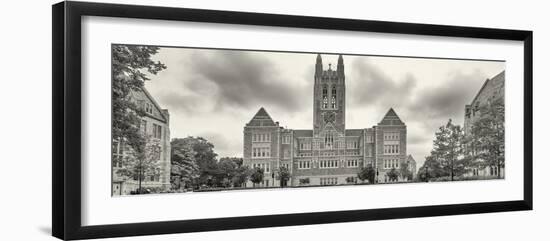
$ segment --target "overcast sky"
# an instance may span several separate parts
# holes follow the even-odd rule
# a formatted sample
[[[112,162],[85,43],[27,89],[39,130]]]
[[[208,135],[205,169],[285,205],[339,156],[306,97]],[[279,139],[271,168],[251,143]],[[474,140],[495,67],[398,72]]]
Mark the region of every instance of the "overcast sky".
[[[151,78],[146,87],[162,108],[169,109],[171,138],[191,136],[201,136],[212,142],[219,156],[242,156],[243,127],[261,107],[265,108],[272,118],[283,126],[292,129],[312,129],[312,100],[314,67],[316,54],[215,50],[176,48],[162,48],[154,58],[166,64],[167,68]],[[377,124],[391,106],[407,125],[408,139],[408,151],[416,160],[419,167],[430,152],[435,131],[449,119],[463,126],[464,105],[471,101],[485,80],[504,70],[505,62],[453,60],[418,58],[355,56],[344,55],[346,82],[346,128],[368,128]],[[322,55],[324,69],[331,63],[335,67],[338,55]]]

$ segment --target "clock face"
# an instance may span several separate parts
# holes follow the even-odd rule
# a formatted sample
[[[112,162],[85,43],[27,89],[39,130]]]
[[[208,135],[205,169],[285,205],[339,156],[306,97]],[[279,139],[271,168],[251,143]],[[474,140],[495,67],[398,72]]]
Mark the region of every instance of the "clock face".
[[[333,112],[329,112],[331,113],[327,113],[324,115],[324,119],[325,123],[334,123],[335,121],[335,113]]]

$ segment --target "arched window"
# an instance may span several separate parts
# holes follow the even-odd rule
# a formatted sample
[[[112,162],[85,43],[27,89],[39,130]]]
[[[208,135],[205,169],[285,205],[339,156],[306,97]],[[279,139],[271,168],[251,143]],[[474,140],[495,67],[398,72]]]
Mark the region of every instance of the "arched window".
[[[324,84],[322,93],[323,101],[323,108],[328,108],[328,89],[326,85],[325,86]]]
[[[336,108],[336,98],[337,94],[336,87],[334,86],[332,87],[331,96],[331,108],[334,109]]]
[[[331,131],[327,131],[329,132],[326,132],[325,137],[325,148],[330,149],[332,149],[333,145],[334,139],[333,133]]]

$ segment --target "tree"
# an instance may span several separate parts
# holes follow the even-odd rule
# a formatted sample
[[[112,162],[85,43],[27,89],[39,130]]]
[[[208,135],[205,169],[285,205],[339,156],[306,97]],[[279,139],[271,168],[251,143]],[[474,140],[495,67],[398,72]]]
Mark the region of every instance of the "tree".
[[[471,134],[468,138],[469,144],[469,158],[478,166],[483,168],[489,166],[496,167],[498,177],[501,178],[501,170],[504,166],[504,144],[505,140],[504,125],[505,120],[504,105],[504,101],[502,97],[480,107],[480,117],[472,124]]]
[[[188,187],[192,187],[196,178],[200,177],[200,170],[195,158],[196,153],[195,153],[190,145],[181,139],[175,139],[171,141],[171,184],[174,189],[179,189]]]
[[[147,177],[151,176],[155,177],[160,175],[160,171],[159,164],[161,148],[159,140],[154,139],[147,137],[144,142],[142,147],[136,148],[142,151],[137,153],[134,148],[132,155],[128,155],[128,158],[123,160],[122,167],[117,170],[118,174],[138,181],[138,188],[137,193],[139,194],[143,193],[142,186],[142,181]]]
[[[277,171],[277,178],[280,182],[280,187],[284,187],[287,186],[287,183],[290,178],[290,173],[287,167],[280,166]]]
[[[430,179],[437,178],[444,176],[447,176],[448,174],[444,169],[441,164],[437,159],[436,155],[432,152],[431,156],[427,156],[425,162],[419,169],[417,174],[418,180],[428,182]]]
[[[243,165],[243,158],[237,157],[223,157],[219,159],[219,162],[230,161],[234,163],[239,167]]]
[[[131,97],[131,92],[141,91],[145,81],[149,80],[148,74],[156,74],[167,67],[158,61],[156,62],[151,59],[158,51],[159,47],[122,45],[113,45],[112,50],[112,142],[114,146],[117,142],[122,142],[132,148],[135,153],[142,153],[145,145],[145,137],[139,132],[141,119],[145,114],[143,109]]]
[[[453,181],[455,176],[462,175],[466,170],[466,166],[464,156],[464,150],[463,145],[464,141],[464,137],[462,129],[459,125],[454,125],[450,118],[446,125],[441,126],[435,134],[435,139],[433,142],[433,147],[432,154],[436,160],[440,161],[442,165],[450,175],[451,181]]]
[[[199,168],[200,175],[195,181],[195,185],[202,185],[213,186],[217,180],[216,177],[220,175],[219,171],[216,158],[217,155],[214,151],[214,145],[204,138],[190,136],[185,138],[176,138],[172,141],[180,142],[184,145],[188,146],[192,149],[195,154],[194,157],[197,164]]]
[[[361,169],[357,176],[361,181],[368,180],[369,183],[374,184],[375,178],[375,171],[372,165],[373,164],[369,164],[365,167],[361,168]]]
[[[253,169],[251,174],[250,176],[250,180],[253,182],[254,186],[259,183],[263,182],[264,176],[264,170],[260,168],[257,167]]]
[[[398,178],[400,174],[398,170],[394,168],[393,168],[388,172],[386,173],[387,177],[388,177],[389,181],[398,181]]]
[[[248,180],[251,175],[252,171],[248,166],[246,166],[240,165],[236,170],[232,180],[233,180],[233,186],[236,187],[242,187]]]
[[[238,164],[230,158],[224,157],[225,158],[221,158],[217,164],[217,171],[214,177],[215,177],[216,182],[215,183],[225,188],[230,187],[233,185],[233,178],[237,173]]]

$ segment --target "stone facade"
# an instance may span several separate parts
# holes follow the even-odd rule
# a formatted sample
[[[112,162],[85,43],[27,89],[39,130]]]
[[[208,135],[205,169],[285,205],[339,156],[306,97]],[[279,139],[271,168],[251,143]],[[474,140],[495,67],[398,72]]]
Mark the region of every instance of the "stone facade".
[[[132,100],[145,111],[146,115],[142,118],[140,126],[141,131],[146,135],[148,141],[158,143],[160,147],[158,158],[158,167],[154,174],[145,176],[141,184],[143,188],[157,188],[166,189],[170,188],[170,154],[171,150],[170,145],[169,113],[167,109],[162,109],[144,87],[140,91],[136,91],[131,93]],[[137,178],[129,178],[117,174],[117,170],[121,168],[123,164],[122,158],[131,158],[132,150],[122,142],[115,142],[114,145],[112,165],[112,196],[123,195],[129,195],[131,191],[138,190],[138,182]]]
[[[504,98],[505,94],[505,72],[503,71],[492,78],[486,80],[474,98],[471,103],[465,106],[464,125],[464,131],[465,135],[469,135],[471,132],[471,128],[474,122],[480,118],[480,107],[488,104],[492,101],[500,98]],[[498,172],[497,167],[488,166],[484,168],[472,168],[465,176],[496,176]],[[500,172],[502,177],[504,175],[504,168],[501,167]]]
[[[361,182],[356,177],[361,168],[371,164],[377,172],[376,183],[390,182],[386,174],[393,168],[397,169],[407,161],[407,128],[393,109],[390,109],[379,123],[371,128],[357,129],[345,129],[346,99],[344,59],[340,55],[335,71],[330,64],[328,69],[323,69],[322,58],[318,55],[316,61],[314,78],[313,111],[313,128],[309,130],[287,129],[276,123],[262,106],[259,110],[244,128],[244,139],[243,156],[245,166],[264,168],[264,182],[258,186],[279,186],[275,176],[276,170],[281,166],[287,167],[292,175],[288,184],[293,186],[314,185],[335,185]],[[253,186],[250,182],[246,186]]]

